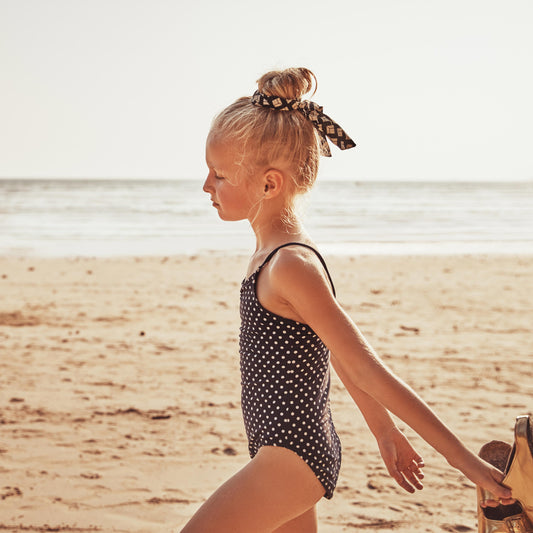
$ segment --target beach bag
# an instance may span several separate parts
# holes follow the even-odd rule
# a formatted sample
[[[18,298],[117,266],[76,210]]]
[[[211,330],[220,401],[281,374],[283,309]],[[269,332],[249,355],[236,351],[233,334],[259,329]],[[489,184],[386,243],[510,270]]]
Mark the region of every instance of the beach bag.
[[[497,468],[504,472],[505,476],[502,483],[511,489],[515,503],[510,505],[500,505],[496,507],[481,507],[481,502],[490,499],[497,499],[487,490],[477,487],[478,533],[533,533],[533,424],[531,418],[527,415],[517,417],[515,427],[515,437],[513,446],[501,441],[493,441],[484,445],[479,452],[479,456]]]

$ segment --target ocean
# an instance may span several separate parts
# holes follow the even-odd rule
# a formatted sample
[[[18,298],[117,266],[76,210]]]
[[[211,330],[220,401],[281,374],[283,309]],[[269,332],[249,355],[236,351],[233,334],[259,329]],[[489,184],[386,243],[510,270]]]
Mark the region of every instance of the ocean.
[[[254,237],[247,222],[222,222],[202,189],[202,180],[66,180],[62,179],[16,180],[0,179],[0,254],[4,256],[31,256],[56,257],[89,256],[93,257],[195,254],[209,251],[250,253],[254,248]],[[380,182],[320,180],[303,205],[304,223],[323,252],[331,254],[449,254],[462,253],[533,254],[533,182],[498,183],[420,182]]]

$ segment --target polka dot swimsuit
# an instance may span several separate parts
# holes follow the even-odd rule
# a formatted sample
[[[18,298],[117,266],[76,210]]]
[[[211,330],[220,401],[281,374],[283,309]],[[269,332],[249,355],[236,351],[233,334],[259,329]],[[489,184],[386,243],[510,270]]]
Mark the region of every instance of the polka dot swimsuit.
[[[252,275],[242,283],[240,299],[241,326],[240,333],[240,361],[242,393],[241,397],[244,422],[249,444],[249,451],[252,459],[262,446],[280,446],[292,450],[308,464],[324,487],[326,498],[331,498],[337,481],[341,459],[341,445],[333,424],[329,403],[330,376],[329,369],[329,351],[313,330],[307,325],[269,312],[259,302],[256,293],[256,283],[261,270],[279,249],[291,245],[304,246],[314,251],[322,263],[330,280],[324,260],[316,250],[302,243],[288,243],[275,249]]]

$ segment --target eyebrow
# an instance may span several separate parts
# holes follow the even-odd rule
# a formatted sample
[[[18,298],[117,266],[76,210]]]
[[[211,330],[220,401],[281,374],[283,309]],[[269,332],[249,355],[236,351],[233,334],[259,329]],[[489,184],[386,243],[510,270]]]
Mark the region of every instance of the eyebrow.
[[[210,168],[216,171],[218,169],[211,163],[212,162],[208,160],[206,156],[206,163],[208,167],[209,168]]]
[[[206,163],[209,169],[211,169],[218,175],[223,175],[224,173],[224,171],[219,167],[214,166],[211,162],[206,159]]]

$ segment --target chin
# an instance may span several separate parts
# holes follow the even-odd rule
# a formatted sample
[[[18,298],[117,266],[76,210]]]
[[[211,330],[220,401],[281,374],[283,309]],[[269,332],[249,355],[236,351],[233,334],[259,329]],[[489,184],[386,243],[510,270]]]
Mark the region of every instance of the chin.
[[[220,219],[224,221],[237,221],[244,220],[244,218],[243,217],[239,217],[233,216],[223,213],[222,214],[219,210],[218,214]]]

